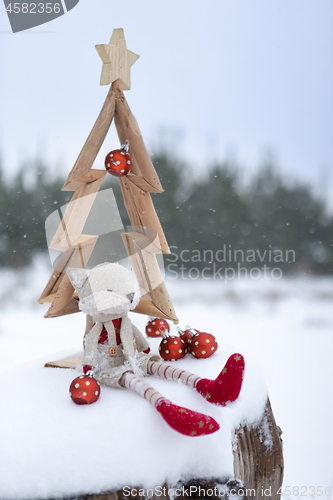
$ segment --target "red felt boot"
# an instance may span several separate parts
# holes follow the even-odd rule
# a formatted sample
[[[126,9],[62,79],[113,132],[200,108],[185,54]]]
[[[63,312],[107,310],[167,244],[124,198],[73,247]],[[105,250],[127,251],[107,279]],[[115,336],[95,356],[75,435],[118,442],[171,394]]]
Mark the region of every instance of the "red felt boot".
[[[214,404],[224,406],[229,402],[235,401],[238,397],[241,389],[244,376],[244,371],[245,365],[243,356],[236,353],[230,356],[221,372],[215,380],[203,379],[198,381],[195,388],[207,401]]]
[[[219,425],[212,417],[181,407],[174,405],[170,401],[163,399],[162,401],[157,403],[156,408],[171,428],[178,432],[187,436],[200,436],[210,434],[215,432],[219,429]]]

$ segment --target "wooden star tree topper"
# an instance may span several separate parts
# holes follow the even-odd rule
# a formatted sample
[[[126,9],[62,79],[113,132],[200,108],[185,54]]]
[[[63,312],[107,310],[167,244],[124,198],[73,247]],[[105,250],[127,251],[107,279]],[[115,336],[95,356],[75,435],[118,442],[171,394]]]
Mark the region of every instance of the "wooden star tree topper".
[[[119,29],[114,29],[110,40],[109,44],[102,44],[96,45],[96,49],[103,62],[100,84],[103,85],[108,85],[119,79],[121,81],[123,90],[129,90],[131,86],[130,79],[130,69],[140,56],[127,49],[126,42],[123,29]]]

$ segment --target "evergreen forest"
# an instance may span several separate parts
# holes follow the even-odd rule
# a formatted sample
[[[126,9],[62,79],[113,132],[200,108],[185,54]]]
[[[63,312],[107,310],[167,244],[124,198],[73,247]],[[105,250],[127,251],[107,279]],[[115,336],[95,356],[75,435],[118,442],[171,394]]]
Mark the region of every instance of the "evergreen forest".
[[[327,201],[315,193],[311,186],[303,182],[286,180],[278,171],[273,162],[268,159],[245,183],[242,169],[231,160],[212,165],[204,173],[194,176],[188,164],[162,150],[153,156],[153,162],[165,190],[163,194],[152,194],[153,202],[172,251],[171,256],[165,256],[165,266],[173,274],[182,264],[184,269],[194,267],[208,276],[215,272],[218,266],[244,270],[265,265],[271,268],[278,267],[285,274],[333,274],[333,216],[328,212]],[[51,167],[39,160],[35,160],[21,166],[15,176],[7,181],[0,166],[0,266],[17,268],[29,265],[37,252],[47,252],[45,233],[45,219],[55,210],[69,201],[72,193],[60,191],[65,179],[49,176]],[[102,188],[113,188],[124,226],[130,225],[123,203],[117,179],[107,175]]]

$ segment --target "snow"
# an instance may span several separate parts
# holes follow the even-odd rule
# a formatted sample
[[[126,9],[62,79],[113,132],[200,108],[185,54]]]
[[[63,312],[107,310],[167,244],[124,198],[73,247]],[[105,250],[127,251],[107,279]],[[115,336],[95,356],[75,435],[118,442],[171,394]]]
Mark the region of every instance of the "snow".
[[[217,281],[167,281],[167,285],[182,326],[188,325],[215,334],[219,344],[218,352],[206,360],[197,360],[189,356],[176,363],[206,377],[215,377],[231,352],[241,352],[245,356],[246,374],[240,398],[229,408],[219,408],[208,404],[194,391],[180,384],[151,377],[150,383],[175,403],[211,415],[222,427],[215,435],[198,438],[189,438],[172,431],[153,408],[134,392],[103,387],[99,401],[88,407],[74,405],[68,395],[68,388],[77,371],[43,368],[44,362],[76,354],[81,350],[85,319],[82,313],[49,320],[43,318],[46,307],[34,305],[51,272],[39,258],[28,272],[0,271],[0,368],[1,400],[0,423],[0,499],[33,499],[110,490],[122,485],[162,485],[166,479],[171,483],[190,476],[224,476],[232,473],[232,454],[229,430],[240,421],[255,421],[262,411],[267,384],[275,418],[283,432],[285,467],[285,487],[305,486],[309,495],[309,486],[330,486],[332,480],[331,459],[332,437],[331,416],[333,407],[332,388],[333,365],[331,361],[333,314],[333,282],[332,278],[232,281],[227,284]],[[132,321],[143,331],[147,317],[132,314]],[[150,339],[151,346],[156,352],[159,339]],[[269,447],[269,435],[264,437]]]
[[[0,469],[3,476],[0,488],[1,498],[45,498],[65,495],[76,495],[117,489],[124,485],[150,487],[163,484],[167,480],[171,485],[181,478],[196,477],[224,477],[232,474],[232,462],[230,436],[230,427],[233,422],[232,409],[227,411],[209,404],[194,391],[179,384],[150,377],[151,384],[177,404],[212,415],[222,427],[216,434],[195,439],[182,436],[169,428],[155,409],[132,391],[102,387],[100,399],[93,405],[84,407],[73,404],[68,394],[68,387],[76,374],[73,370],[44,369],[42,363],[31,362],[1,374],[2,404],[6,411],[2,413],[0,426],[1,445]],[[251,414],[258,417],[262,412],[265,400],[265,390],[251,392],[252,382],[257,383],[257,374],[252,373],[241,398],[233,404],[238,415],[247,416],[247,408],[257,407]],[[219,353],[220,362],[226,360],[225,355]],[[199,371],[205,372],[204,365]],[[252,371],[249,364],[248,373]]]

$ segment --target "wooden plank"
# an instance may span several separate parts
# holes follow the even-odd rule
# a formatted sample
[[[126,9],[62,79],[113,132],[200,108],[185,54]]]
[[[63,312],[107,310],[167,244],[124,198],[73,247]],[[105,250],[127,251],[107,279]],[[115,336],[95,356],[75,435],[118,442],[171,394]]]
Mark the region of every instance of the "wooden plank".
[[[64,213],[58,229],[55,234],[50,244],[50,248],[62,251],[72,246],[75,241],[80,237],[91,209],[104,178],[104,176],[91,183],[85,184],[76,190]]]
[[[57,291],[63,275],[64,270],[66,267],[74,250],[75,249],[71,248],[66,251],[62,253],[56,267],[53,271],[49,280],[40,297],[38,301],[41,305],[45,302],[49,302],[47,298],[51,294],[55,294],[56,290]]]
[[[279,500],[282,495],[277,493],[281,488],[283,480],[284,464],[282,446],[279,431],[276,424],[269,399],[268,398],[265,409],[261,420],[256,426],[251,428],[241,425],[235,430],[236,444],[233,451],[234,459],[234,471],[235,477],[242,480],[248,489],[254,489],[253,498],[260,500],[267,500],[268,496],[264,495],[264,491],[271,487],[271,493],[268,497],[273,500]]]
[[[142,267],[142,260],[140,256],[136,254],[141,251],[136,246],[135,242],[138,237],[139,233],[122,233],[121,236],[123,241],[133,270],[136,276],[140,290],[141,297],[146,298],[151,301],[149,293],[150,288],[146,278],[145,273]]]
[[[159,237],[160,243],[161,248],[163,253],[170,254],[170,250],[165,236],[160,222],[155,210],[151,197],[150,193],[145,192],[140,189],[136,186],[132,184],[128,183],[128,187],[131,194],[134,205],[138,213],[142,226],[155,229]]]
[[[151,185],[147,183],[145,179],[141,176],[136,175],[131,172],[129,172],[126,177],[130,182],[142,190],[146,192],[152,193],[157,193],[161,192],[157,190],[152,187],[151,186]]]
[[[148,183],[146,179],[144,179],[132,148],[128,135],[125,131],[120,120],[119,116],[115,113],[115,122],[116,128],[120,143],[124,144],[127,139],[129,142],[129,153],[132,159],[132,167],[131,171],[127,174],[126,178],[135,185],[141,189],[146,192],[161,192],[160,187],[157,188]]]
[[[119,183],[123,197],[125,206],[132,226],[138,228],[142,226],[142,222],[134,201],[133,198],[129,182],[126,177],[121,177],[123,178],[119,178]]]
[[[60,368],[71,369],[75,369],[76,367],[77,366],[82,364],[83,357],[77,357],[76,358],[72,358],[64,359],[56,361],[52,361],[45,363],[44,367]]]
[[[46,296],[38,302],[41,304],[48,303],[50,303],[50,305],[53,301],[56,295],[56,290],[55,292],[50,294]],[[74,292],[72,297],[76,299],[78,296],[77,292]]]
[[[119,179],[120,185],[124,200],[124,203],[130,219],[132,226],[136,228],[143,227],[148,227],[155,229],[159,237],[160,243],[160,247],[163,253],[169,254],[170,252],[162,227],[156,213],[150,194],[141,190],[136,186],[130,183],[126,177],[124,177]]]
[[[62,191],[75,191],[82,186],[87,183],[88,183],[92,182],[101,178],[104,178],[107,172],[105,168],[104,170],[98,169],[91,169],[89,172],[75,181],[70,181],[66,186],[62,188]]]
[[[116,113],[117,125],[118,123],[118,117],[122,128],[128,139],[130,144],[131,150],[138,164],[141,173],[146,182],[154,188],[155,192],[163,192],[163,189],[159,179],[146,148],[137,122],[128,105],[124,95],[120,81],[118,80],[111,85],[116,94]]]
[[[58,289],[54,297],[50,307],[46,314],[44,316],[45,318],[56,317],[63,314],[59,314],[69,305],[74,293],[74,289],[70,282],[70,281],[66,273],[63,273],[62,279]],[[74,303],[72,303],[71,311],[74,312],[78,311],[78,305]]]
[[[150,242],[150,239],[143,234],[139,233],[123,233],[122,238],[130,259],[131,264],[137,278],[140,289],[143,295],[138,306],[134,311],[152,316],[163,317],[172,321],[177,324],[179,321],[163,280],[157,261],[155,253],[155,244]]]
[[[142,298],[141,298],[139,303],[137,307],[133,310],[133,312],[159,318],[163,318],[173,322],[176,326],[179,322],[179,320],[177,316],[172,314],[167,314],[166,312],[159,309],[156,306],[150,299]]]
[[[66,268],[73,253],[76,247],[79,250],[87,246],[95,245],[99,236],[93,235],[94,236],[86,235],[81,235],[75,243],[74,241],[73,247],[70,248],[62,254],[57,265],[52,274],[48,283],[40,297],[38,301],[41,304],[48,303],[52,303],[61,282],[63,278]],[[84,261],[81,257],[81,262]],[[78,294],[75,293],[74,296]]]
[[[125,140],[129,142],[129,139],[128,135],[124,129],[118,115],[116,113],[114,118],[117,134],[121,145],[125,144]],[[138,164],[136,160],[134,152],[132,150],[131,144],[129,143],[129,151],[128,151],[132,159],[132,166],[130,174],[127,174],[127,176],[131,174],[142,177],[142,174]]]
[[[61,316],[79,311],[78,306],[78,299],[74,291],[74,289],[66,273],[63,271],[59,286],[53,299],[50,307],[44,317],[48,318]],[[70,258],[66,267],[85,268],[95,245],[97,240],[97,237],[90,245],[80,248],[75,248]],[[43,301],[47,302],[47,297],[45,297]]]
[[[73,242],[72,246],[73,248],[82,249],[93,244],[96,244],[98,237],[98,235],[87,235],[81,234],[79,238]]]
[[[109,91],[100,113],[83,147],[63,187],[63,190],[68,190],[71,182],[76,181],[81,178],[89,172],[94,162],[111,124],[115,111],[115,94],[110,87]]]

